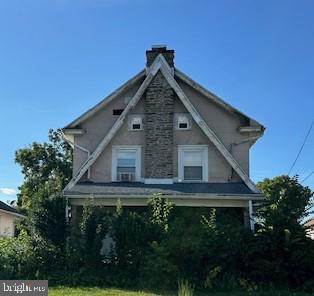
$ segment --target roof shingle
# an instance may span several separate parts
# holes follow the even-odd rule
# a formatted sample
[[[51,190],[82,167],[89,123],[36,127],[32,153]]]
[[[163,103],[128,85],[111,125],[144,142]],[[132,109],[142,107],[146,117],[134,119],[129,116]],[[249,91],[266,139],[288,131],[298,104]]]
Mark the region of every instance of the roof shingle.
[[[250,195],[255,194],[242,182],[218,183],[185,183],[163,184],[147,184],[136,182],[122,183],[124,182],[98,183],[85,182],[76,184],[70,191],[65,191],[65,195],[86,195],[90,194],[99,195],[109,195],[107,196],[118,195],[124,196],[133,195],[131,196],[137,195],[141,196],[146,195],[150,195],[156,193],[161,193],[164,195],[187,195],[220,194],[241,194],[245,195],[250,194]]]

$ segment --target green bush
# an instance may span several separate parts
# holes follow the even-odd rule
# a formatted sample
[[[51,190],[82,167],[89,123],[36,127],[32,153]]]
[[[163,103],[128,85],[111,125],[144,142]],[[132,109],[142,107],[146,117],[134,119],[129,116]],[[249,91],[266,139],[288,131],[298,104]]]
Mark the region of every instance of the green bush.
[[[59,250],[51,244],[38,237],[30,237],[25,231],[21,231],[18,237],[14,238],[4,238],[0,239],[0,278],[7,279],[17,279],[21,278],[28,279],[34,278],[43,279],[53,272],[55,268],[60,268],[63,259]]]
[[[40,207],[30,215],[34,221],[23,226],[17,238],[0,240],[0,277],[5,279],[30,278],[48,278],[52,284],[75,285],[107,285],[149,288],[175,289],[178,279],[184,279],[193,287],[206,290],[229,289],[240,289],[252,292],[263,286],[281,287],[295,289],[303,287],[305,291],[313,291],[314,257],[314,242],[306,237],[305,228],[298,222],[305,214],[305,208],[309,203],[311,192],[299,185],[296,179],[284,177],[266,181],[259,186],[264,191],[268,201],[258,212],[260,222],[255,235],[243,226],[243,209],[219,209],[176,207],[158,194],[150,198],[147,207],[121,207],[119,202],[116,209],[107,210],[90,202],[85,205],[80,223],[74,228],[66,241],[61,243],[53,232],[50,223],[63,234],[62,222],[58,222],[59,211],[57,206],[62,200],[43,199]],[[104,238],[113,238],[112,247],[108,253],[102,250]],[[40,209],[50,209],[54,212],[51,217],[40,220]],[[180,293],[190,293],[182,281]]]

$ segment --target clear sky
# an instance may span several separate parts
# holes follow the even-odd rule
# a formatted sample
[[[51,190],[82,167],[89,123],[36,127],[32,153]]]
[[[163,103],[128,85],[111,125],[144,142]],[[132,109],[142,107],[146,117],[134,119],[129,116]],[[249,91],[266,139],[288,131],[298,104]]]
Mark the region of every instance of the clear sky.
[[[234,106],[266,126],[265,136],[251,149],[251,175],[254,181],[287,173],[299,149],[314,116],[314,2],[310,0],[293,1],[285,0],[269,1],[199,0],[190,1],[174,0],[54,0],[10,1],[0,0],[0,129],[1,133],[0,148],[0,199],[5,201],[15,199],[14,193],[23,180],[19,167],[14,162],[14,151],[37,141],[46,141],[48,129],[62,127],[95,104],[144,67],[146,50],[153,44],[166,44],[176,52],[175,66]],[[314,129],[292,173],[298,173],[301,180],[314,169]],[[305,184],[314,188],[314,174]]]

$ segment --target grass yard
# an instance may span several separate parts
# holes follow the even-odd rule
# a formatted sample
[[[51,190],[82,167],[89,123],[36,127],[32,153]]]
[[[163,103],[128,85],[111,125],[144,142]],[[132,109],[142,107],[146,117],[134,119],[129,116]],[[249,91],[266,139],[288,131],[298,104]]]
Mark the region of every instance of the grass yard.
[[[143,292],[133,291],[122,290],[118,289],[114,289],[90,288],[74,288],[59,287],[55,288],[49,288],[49,296],[83,296],[87,295],[94,296],[120,296],[124,295],[129,296],[155,296],[159,294],[156,294]]]
[[[153,293],[149,292],[135,291],[116,289],[89,288],[75,288],[59,287],[49,288],[49,296],[102,296],[120,296],[124,295],[129,296],[176,296],[176,293]],[[193,295],[197,296],[258,296],[305,296],[314,295],[314,294],[309,294],[298,292],[276,291],[262,291],[258,292],[233,292],[205,293],[207,294],[201,293],[202,294],[196,293]]]

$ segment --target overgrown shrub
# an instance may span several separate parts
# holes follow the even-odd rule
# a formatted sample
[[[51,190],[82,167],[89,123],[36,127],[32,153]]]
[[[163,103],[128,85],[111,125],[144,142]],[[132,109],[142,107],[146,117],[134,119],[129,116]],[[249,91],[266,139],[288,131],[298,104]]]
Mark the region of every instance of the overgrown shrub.
[[[18,237],[14,238],[4,238],[0,239],[0,278],[7,279],[17,279],[21,278],[28,279],[43,279],[53,273],[55,268],[59,269],[63,262],[63,258],[61,252],[53,245],[38,237],[30,237],[25,231],[21,231]]]
[[[314,242],[305,236],[305,230],[298,220],[305,215],[305,208],[309,203],[311,192],[298,184],[297,179],[282,178],[267,181],[260,186],[265,192],[268,202],[258,211],[259,223],[255,235],[243,226],[243,209],[221,209],[176,207],[158,194],[150,198],[147,207],[123,207],[118,203],[117,208],[109,210],[89,202],[84,207],[80,223],[71,231],[72,235],[62,244],[48,226],[50,220],[53,225],[57,225],[58,210],[54,208],[61,200],[44,199],[39,208],[53,209],[53,215],[40,221],[39,216],[33,215],[35,223],[30,223],[31,229],[27,231],[22,230],[17,238],[0,240],[0,278],[48,278],[52,284],[75,285],[107,285],[149,288],[159,288],[176,289],[177,279],[185,279],[192,287],[209,290],[227,288],[235,288],[253,291],[264,285],[279,286],[287,288],[299,288],[303,286],[306,291],[312,291],[314,268]],[[112,242],[111,247],[104,248],[104,239]]]

